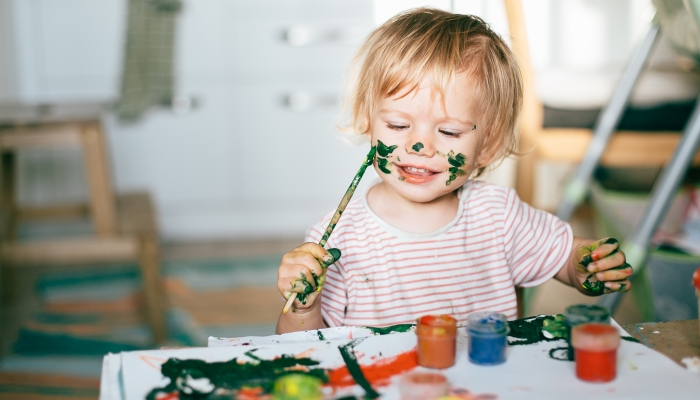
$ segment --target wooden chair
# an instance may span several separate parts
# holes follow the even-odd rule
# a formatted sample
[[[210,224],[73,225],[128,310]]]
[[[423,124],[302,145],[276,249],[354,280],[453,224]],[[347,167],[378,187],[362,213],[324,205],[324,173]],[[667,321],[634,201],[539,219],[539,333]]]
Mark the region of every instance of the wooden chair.
[[[0,141],[2,193],[0,200],[0,220],[3,220],[4,236],[0,244],[0,262],[3,268],[25,268],[38,265],[77,264],[134,261],[140,266],[145,304],[145,314],[156,342],[161,343],[166,339],[165,303],[164,290],[160,275],[159,238],[154,209],[148,194],[138,193],[115,196],[112,189],[104,136],[101,126],[99,105],[71,107],[63,110],[43,107],[15,107],[11,117],[0,118]],[[20,208],[16,201],[17,151],[22,149],[57,148],[67,146],[78,147],[82,149],[89,192],[88,204],[67,205],[36,208]],[[92,236],[21,241],[15,240],[19,221],[53,218],[90,217],[94,232]]]
[[[520,127],[520,150],[527,153],[518,159],[516,190],[522,200],[532,204],[537,162],[541,160],[558,161],[577,164],[582,161],[592,140],[592,131],[588,129],[566,128],[543,128],[544,106],[536,96],[534,88],[534,79],[528,47],[522,4],[521,0],[504,0],[512,44],[512,49],[520,65],[524,82],[524,107]],[[661,167],[669,161],[680,140],[680,132],[651,132],[617,131],[608,142],[602,155],[599,165],[611,167]],[[700,153],[694,158],[694,164],[700,164]],[[606,121],[613,124],[613,129],[618,121]],[[586,188],[576,188],[580,191]]]

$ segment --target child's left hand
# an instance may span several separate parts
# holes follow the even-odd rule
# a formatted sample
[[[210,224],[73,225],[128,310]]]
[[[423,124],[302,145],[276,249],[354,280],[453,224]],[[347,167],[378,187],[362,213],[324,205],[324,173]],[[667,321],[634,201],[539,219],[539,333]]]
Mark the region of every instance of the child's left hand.
[[[632,275],[633,271],[631,266],[624,261],[626,261],[624,253],[619,248],[619,242],[613,238],[605,238],[580,247],[576,250],[575,257],[573,261],[576,272],[583,288],[590,293],[594,295],[605,294],[615,292],[625,292],[631,289],[631,284],[628,278]]]

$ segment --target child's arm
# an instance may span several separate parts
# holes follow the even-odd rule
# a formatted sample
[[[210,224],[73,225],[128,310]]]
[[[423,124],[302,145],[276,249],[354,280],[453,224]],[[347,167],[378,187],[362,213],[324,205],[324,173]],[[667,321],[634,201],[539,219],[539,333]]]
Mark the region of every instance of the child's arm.
[[[632,268],[626,261],[624,253],[620,250],[618,241],[612,237],[595,241],[574,237],[571,253],[569,259],[556,275],[556,279],[564,283],[577,288],[582,293],[592,296],[615,292],[625,292],[631,289],[631,284],[628,279],[632,274]]]
[[[320,329],[328,327],[322,319],[321,310],[320,292],[316,291],[317,283],[321,285],[325,278],[325,268],[337,261],[333,253],[340,259],[340,252],[336,250],[331,253],[316,243],[306,243],[284,255],[278,271],[278,289],[285,299],[296,293],[296,298],[290,311],[279,315],[276,331],[278,334],[305,330]]]

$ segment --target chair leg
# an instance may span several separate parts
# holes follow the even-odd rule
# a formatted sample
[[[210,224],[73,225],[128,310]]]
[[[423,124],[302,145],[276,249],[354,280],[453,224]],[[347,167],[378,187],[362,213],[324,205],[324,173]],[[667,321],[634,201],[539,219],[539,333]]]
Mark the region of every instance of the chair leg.
[[[164,343],[167,338],[166,317],[166,307],[167,303],[164,291],[164,287],[160,271],[159,243],[157,237],[149,235],[144,235],[141,240],[141,253],[139,263],[141,271],[143,290],[143,297],[145,302],[146,314],[147,319],[153,333],[156,343]]]
[[[96,124],[88,124],[82,132],[85,163],[86,177],[89,187],[91,216],[96,234],[100,236],[111,236],[117,233],[117,229],[116,212],[108,165],[108,162],[104,140],[101,128]]]

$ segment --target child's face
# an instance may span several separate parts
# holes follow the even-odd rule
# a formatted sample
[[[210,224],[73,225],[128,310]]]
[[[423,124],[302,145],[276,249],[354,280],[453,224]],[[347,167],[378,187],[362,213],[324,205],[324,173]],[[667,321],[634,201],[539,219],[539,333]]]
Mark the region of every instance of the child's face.
[[[478,118],[473,84],[467,74],[458,74],[445,91],[444,110],[438,93],[433,93],[431,80],[424,80],[417,91],[400,98],[402,94],[381,100],[372,121],[371,142],[378,147],[375,168],[384,182],[404,198],[416,202],[428,202],[454,191],[466,182],[475,168],[480,134],[484,130]]]

